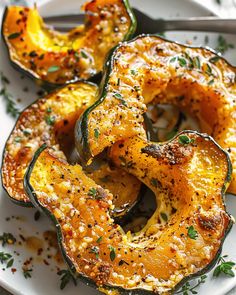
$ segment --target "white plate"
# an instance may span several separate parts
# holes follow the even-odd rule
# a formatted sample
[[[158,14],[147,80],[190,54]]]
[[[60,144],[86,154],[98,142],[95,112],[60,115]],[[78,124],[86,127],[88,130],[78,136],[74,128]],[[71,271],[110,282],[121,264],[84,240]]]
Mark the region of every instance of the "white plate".
[[[77,294],[84,295],[100,294],[95,290],[86,286],[81,283],[76,287],[71,284],[66,287],[62,292],[59,288],[59,278],[56,272],[57,264],[50,259],[50,266],[46,266],[41,260],[36,257],[35,253],[24,246],[15,245],[13,246],[0,247],[0,251],[5,251],[11,253],[15,259],[14,266],[18,271],[13,275],[9,269],[3,271],[0,264],[0,284],[14,294],[35,295],[43,295],[47,294],[54,295],[58,294],[73,295]],[[35,222],[33,217],[36,210],[18,207],[10,202],[5,193],[1,188],[0,195],[0,235],[4,232],[10,232],[20,241],[19,234],[26,236],[36,236],[41,237],[44,230],[50,228],[50,223],[45,217],[41,217],[39,221]],[[202,16],[210,13],[207,9],[193,1],[187,0],[134,0],[130,2],[135,6],[154,17],[187,16]],[[9,91],[13,94],[15,98],[21,98],[22,102],[18,104],[22,108],[31,102],[36,99],[36,87],[33,82],[27,79],[20,79],[21,75],[10,66],[4,47],[1,40],[0,47],[0,69],[10,80]],[[40,7],[40,11],[45,15],[78,11],[82,1],[76,0],[56,0],[52,1],[42,0],[37,2]],[[225,294],[236,285],[236,278],[226,278],[212,279],[212,273],[209,272],[207,282],[200,289],[198,294],[212,294],[216,295]],[[10,116],[6,114],[4,100],[0,97],[0,159],[1,157],[5,142],[14,124],[14,120]],[[192,40],[194,45],[204,45],[204,39],[206,34],[200,33],[170,33],[166,35],[171,39],[183,42]],[[236,228],[235,226],[225,241],[223,254],[228,254],[230,259],[236,261]],[[34,265],[31,279],[26,280],[21,272],[22,263],[31,256],[34,257]],[[236,215],[236,199],[232,196],[227,196],[227,208],[232,214]],[[215,47],[218,34],[207,34],[209,38],[209,46]],[[231,62],[236,59],[236,50],[232,50],[227,53],[227,57]],[[236,36],[226,36],[228,40],[236,45]],[[2,13],[3,7],[7,0],[0,0],[0,18]],[[20,216],[20,220],[13,219],[6,221],[8,216]],[[23,92],[22,90],[26,86],[29,88],[29,92]],[[19,256],[14,255],[14,251],[19,252]],[[59,265],[60,268],[65,268],[65,265]],[[46,251],[41,256],[46,257]]]

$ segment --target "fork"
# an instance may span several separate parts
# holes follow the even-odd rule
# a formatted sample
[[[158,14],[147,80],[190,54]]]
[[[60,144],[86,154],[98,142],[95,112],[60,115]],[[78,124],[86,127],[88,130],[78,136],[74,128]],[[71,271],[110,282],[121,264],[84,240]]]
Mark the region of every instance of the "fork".
[[[137,9],[133,7],[133,11],[136,17],[137,21],[137,29],[135,35],[138,35],[144,33],[151,34],[158,33],[166,31],[202,31],[207,32],[230,33],[235,34],[236,30],[236,19],[225,19],[217,17],[212,16],[206,17],[182,17],[166,19],[154,19]],[[75,27],[84,22],[85,14],[75,14],[73,15],[63,15],[43,17],[47,24],[52,25],[55,29],[65,32]]]

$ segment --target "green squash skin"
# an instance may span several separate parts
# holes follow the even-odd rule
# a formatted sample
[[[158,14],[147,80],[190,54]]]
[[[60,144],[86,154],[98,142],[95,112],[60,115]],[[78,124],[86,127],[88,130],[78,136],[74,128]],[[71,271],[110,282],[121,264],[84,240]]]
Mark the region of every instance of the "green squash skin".
[[[43,88],[48,91],[51,91],[56,89],[61,86],[80,81],[84,81],[84,79],[76,78],[73,79],[68,81],[64,84],[57,84],[36,78],[34,74],[26,68],[12,60],[10,56],[10,52],[8,48],[7,43],[6,36],[4,36],[3,31],[3,27],[8,10],[7,6],[3,14],[1,30],[1,35],[7,50],[8,58],[12,66],[18,71],[24,75],[32,79],[39,86]],[[135,32],[137,25],[137,21],[129,3],[129,0],[122,0],[123,3],[130,18],[130,22],[131,22],[129,30],[125,36],[124,35],[123,41],[125,41],[130,40],[133,36]],[[87,81],[93,82],[95,83],[99,83],[101,79],[101,73],[96,73],[96,74],[90,77]]]
[[[86,110],[78,121],[76,125],[75,131],[76,147],[82,161],[86,163],[94,156],[91,152],[88,140],[88,117],[92,111],[106,99],[107,93],[107,86],[110,76],[111,72],[113,71],[114,65],[114,57],[116,53],[123,44],[119,44],[118,46],[114,47],[108,56],[105,65],[104,63],[104,68],[102,80],[100,86],[100,94],[97,101],[91,107]],[[128,44],[137,40],[144,37],[155,37],[162,40],[167,42],[176,44],[186,48],[199,49],[207,50],[212,53],[220,59],[225,61],[229,66],[233,67],[226,59],[221,56],[214,50],[210,48],[201,46],[192,46],[186,45],[176,41],[169,40],[156,34],[142,34],[127,42],[126,43]]]
[[[76,274],[76,270],[71,260],[67,255],[65,250],[63,246],[63,234],[60,226],[57,220],[53,214],[47,209],[40,204],[35,193],[33,188],[30,183],[30,177],[35,164],[37,160],[40,155],[47,147],[46,145],[42,145],[36,152],[32,161],[28,167],[24,179],[24,186],[25,190],[33,204],[41,211],[48,216],[56,228],[58,240],[59,245],[66,263],[72,274],[76,275],[84,283],[88,286],[98,289],[98,287],[90,278],[80,275]],[[225,234],[221,241],[221,245],[213,260],[204,268],[198,272],[189,276],[184,278],[174,289],[170,291],[172,294],[181,288],[187,281],[192,280],[201,276],[212,270],[216,264],[221,253],[223,244],[226,237],[230,231],[233,225],[233,219],[231,219],[228,226],[225,230]],[[188,130],[179,133],[173,138],[169,142],[173,141],[177,137],[182,134],[195,134],[202,137],[207,139],[213,142],[215,146],[225,154],[228,169],[224,184],[221,191],[222,199],[224,206],[225,204],[225,195],[227,184],[230,183],[232,170],[232,165],[228,153],[220,147],[212,137],[206,134],[202,134],[196,131]],[[122,295],[146,295],[155,294],[151,291],[139,289],[128,289],[126,290],[120,287],[110,286],[104,286],[104,289],[111,290],[117,290]]]
[[[19,115],[8,137],[4,146],[2,158],[1,163],[1,168],[3,165],[6,149],[6,145],[11,136],[11,135],[15,128],[22,113],[24,112],[34,104],[38,101],[45,98],[53,92],[52,90],[50,93],[49,93],[45,96],[39,98],[23,109]],[[8,197],[13,203],[22,207],[32,208],[34,207],[32,203],[30,202],[26,202],[18,200],[17,200],[11,196],[9,194],[6,187],[4,185],[2,180],[2,186]],[[76,82],[79,83],[84,83],[95,86],[97,84],[88,81],[82,80]],[[60,87],[56,89],[56,92],[60,91],[65,86],[60,86]],[[2,171],[2,169],[1,170],[1,179],[3,178]],[[70,83],[66,86],[69,86],[69,84],[76,84],[74,83]]]

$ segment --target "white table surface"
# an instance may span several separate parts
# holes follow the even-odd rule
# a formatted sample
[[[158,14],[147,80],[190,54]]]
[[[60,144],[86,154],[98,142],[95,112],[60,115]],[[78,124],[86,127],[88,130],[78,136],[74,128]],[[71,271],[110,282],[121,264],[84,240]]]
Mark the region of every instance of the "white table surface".
[[[217,1],[215,0],[193,0],[200,3],[201,5],[204,1],[204,5],[214,11],[222,17],[235,17],[236,19],[236,0],[234,5],[234,0],[221,0],[221,5],[217,4]],[[2,288],[0,286],[0,295],[10,295],[10,293],[6,291]],[[227,294],[228,295],[236,295],[236,286],[232,291]],[[38,2],[38,3],[42,0],[35,0],[31,2]],[[6,0],[0,0],[0,1],[4,1],[7,2]]]

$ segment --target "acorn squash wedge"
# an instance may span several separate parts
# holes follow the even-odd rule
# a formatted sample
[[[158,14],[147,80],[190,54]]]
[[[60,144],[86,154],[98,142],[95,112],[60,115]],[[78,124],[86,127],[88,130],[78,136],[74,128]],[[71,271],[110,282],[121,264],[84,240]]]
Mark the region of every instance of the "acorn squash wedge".
[[[26,169],[32,158],[36,150],[44,143],[51,147],[54,155],[69,161],[73,163],[73,156],[75,147],[74,138],[74,128],[76,121],[84,110],[89,106],[93,104],[96,98],[96,94],[98,87],[94,84],[86,82],[77,82],[51,93],[46,97],[38,100],[23,111],[20,116],[6,144],[3,158],[2,173],[2,179],[3,185],[11,200],[23,206],[32,206],[30,201],[23,188],[23,179]],[[97,183],[110,190],[115,195],[115,208],[113,214],[114,217],[123,216],[127,211],[133,207],[138,200],[141,183],[137,179],[120,168],[110,167],[109,163],[104,158],[101,164],[87,172]]]
[[[46,26],[39,14],[36,7],[31,9],[26,7],[15,6],[11,6],[6,9],[2,26],[2,34],[6,44],[11,62],[15,66],[26,74],[48,85],[55,85],[68,83],[80,79],[89,79],[101,71],[108,52],[121,41],[129,39],[134,32],[136,27],[136,22],[127,0],[94,0],[84,5],[86,17],[85,25],[79,26],[66,34],[59,33]]]
[[[72,270],[76,270],[77,274],[89,283],[93,282],[100,288],[117,288],[130,294],[142,294],[149,291],[160,294],[167,294],[186,280],[210,270],[217,261],[224,239],[232,224],[231,218],[226,212],[223,198],[231,176],[231,168],[229,156],[211,137],[194,132],[186,132],[179,135],[169,142],[160,144],[147,142],[137,137],[118,144],[112,149],[113,157],[118,165],[123,167],[121,163],[126,159],[134,163],[125,168],[141,179],[155,192],[158,202],[157,210],[148,222],[144,229],[134,234],[129,233],[125,234],[123,230],[111,217],[110,213],[113,209],[113,196],[109,191],[104,189],[83,173],[81,166],[77,165],[72,166],[50,154],[49,150],[44,146],[37,151],[26,173],[24,183],[25,189],[33,203],[47,214],[56,225],[59,241],[65,258]],[[189,235],[189,230],[193,226],[197,234],[193,237]]]
[[[142,36],[122,44],[115,49],[108,64],[107,71],[103,79],[104,83],[99,99],[85,112],[78,122],[76,134],[77,140],[77,147],[82,159],[88,160],[116,141],[131,137],[138,134],[142,134],[143,115],[146,111],[146,105],[151,102],[175,105],[186,111],[199,120],[201,130],[211,135],[230,155],[233,167],[232,181],[228,192],[236,193],[236,86],[235,79],[236,69],[219,56],[208,49],[200,48],[195,48],[169,41],[157,36]],[[95,127],[99,130],[100,138],[94,138],[93,131]]]

